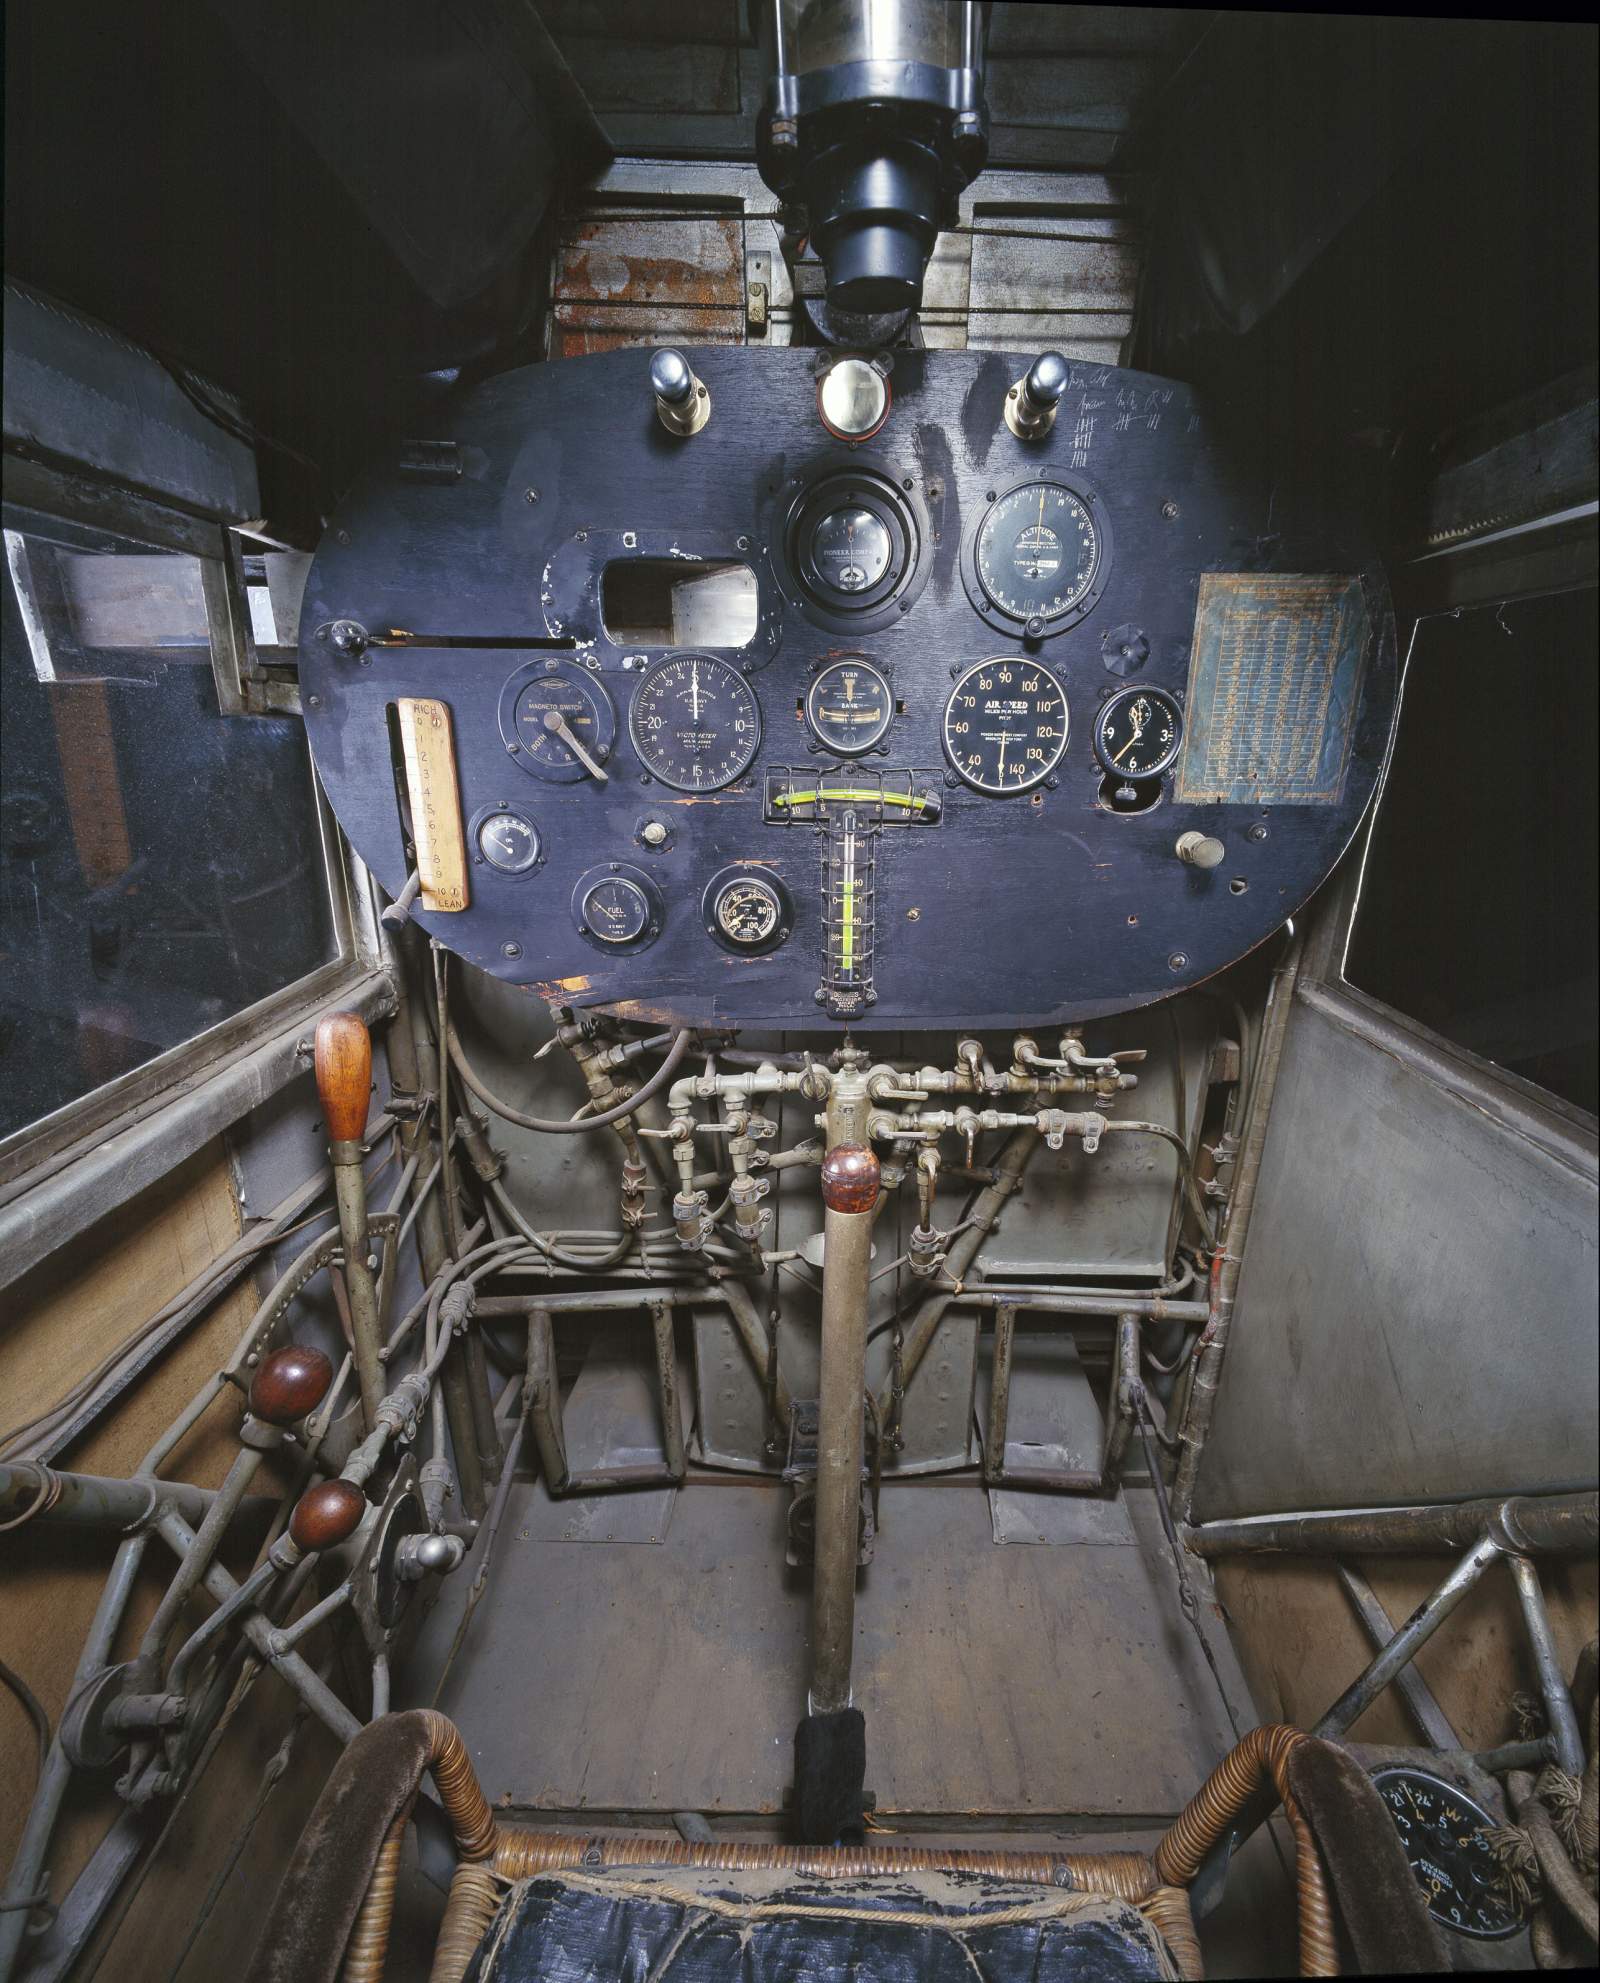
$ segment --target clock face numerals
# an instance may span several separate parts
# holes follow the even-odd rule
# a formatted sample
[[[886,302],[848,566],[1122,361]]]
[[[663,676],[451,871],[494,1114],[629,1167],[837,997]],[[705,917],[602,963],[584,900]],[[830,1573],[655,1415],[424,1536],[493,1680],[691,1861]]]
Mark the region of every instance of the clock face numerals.
[[[755,693],[738,669],[714,657],[689,653],[672,655],[654,664],[640,682],[630,711],[629,728],[636,753],[651,775],[677,790],[714,791],[733,783],[751,767],[761,742],[761,715]]]
[[[1473,1799],[1433,1773],[1408,1767],[1375,1771],[1372,1779],[1394,1822],[1407,1859],[1433,1917],[1449,1929],[1480,1939],[1499,1939],[1518,1932],[1523,1919],[1488,1836],[1495,1822]]]
[[[956,774],[976,790],[995,797],[1031,789],[1051,775],[1065,751],[1070,724],[1065,693],[1059,680],[1043,665],[1025,656],[1006,656],[974,665],[959,678],[946,707],[942,729],[946,753]]]
[[[1174,762],[1182,741],[1182,717],[1175,700],[1163,690],[1140,688],[1122,691],[1107,702],[1095,722],[1095,751],[1106,771],[1131,778],[1156,777]]]

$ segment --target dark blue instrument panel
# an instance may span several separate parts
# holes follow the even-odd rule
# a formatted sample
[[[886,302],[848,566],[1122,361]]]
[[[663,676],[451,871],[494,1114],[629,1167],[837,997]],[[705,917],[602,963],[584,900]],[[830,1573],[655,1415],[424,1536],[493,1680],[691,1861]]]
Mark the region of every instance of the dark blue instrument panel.
[[[1049,435],[1024,443],[1004,425],[1004,397],[1024,361],[997,353],[894,353],[888,422],[862,447],[842,447],[817,416],[818,351],[728,349],[687,354],[711,401],[710,421],[686,439],[660,425],[638,350],[531,367],[476,386],[423,444],[410,443],[351,490],[312,565],[301,623],[301,683],[317,769],[343,828],[387,891],[400,893],[415,862],[392,710],[411,697],[447,704],[467,868],[467,908],[416,911],[427,931],[486,971],[563,1003],[728,1026],[1045,1024],[1135,1007],[1208,977],[1276,930],[1332,868],[1372,794],[1393,725],[1397,674],[1388,592],[1349,512],[1252,458],[1249,420],[1214,420],[1182,385],[1123,370],[1077,365]]]

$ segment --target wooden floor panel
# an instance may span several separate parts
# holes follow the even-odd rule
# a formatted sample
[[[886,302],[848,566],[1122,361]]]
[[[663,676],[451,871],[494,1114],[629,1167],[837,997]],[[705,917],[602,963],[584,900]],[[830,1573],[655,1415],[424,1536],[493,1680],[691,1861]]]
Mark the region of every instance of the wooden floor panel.
[[[858,1591],[856,1699],[867,1715],[868,1782],[888,1823],[894,1813],[1027,1816],[1120,1828],[1174,1815],[1232,1740],[1222,1705],[1180,1612],[1149,1492],[1130,1492],[1135,1546],[1008,1547],[994,1542],[987,1499],[972,1479],[885,1487],[876,1556]],[[682,1492],[660,1545],[542,1540],[526,1513],[534,1485],[518,1483],[507,1511],[494,1573],[438,1704],[460,1724],[490,1797],[528,1810],[778,1813],[791,1775],[793,1729],[805,1706],[808,1575],[783,1568],[784,1492],[769,1484],[696,1485]],[[399,1701],[426,1701],[471,1576],[470,1565],[449,1588],[406,1668]]]

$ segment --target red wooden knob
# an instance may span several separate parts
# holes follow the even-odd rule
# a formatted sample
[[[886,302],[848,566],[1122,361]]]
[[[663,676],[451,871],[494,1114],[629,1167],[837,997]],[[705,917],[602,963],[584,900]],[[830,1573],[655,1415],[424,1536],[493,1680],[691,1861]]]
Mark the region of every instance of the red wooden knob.
[[[869,1147],[858,1145],[839,1145],[827,1153],[821,1167],[821,1188],[825,1205],[832,1211],[844,1213],[861,1213],[870,1211],[876,1203],[880,1184],[880,1164],[875,1154]]]
[[[366,1127],[371,1085],[372,1052],[370,1034],[362,1019],[353,1012],[337,1012],[326,1015],[317,1025],[314,1042],[314,1067],[320,1102],[330,1137],[335,1142],[359,1141]]]
[[[362,1491],[353,1483],[338,1477],[308,1489],[296,1504],[289,1525],[289,1536],[302,1551],[311,1552],[329,1548],[347,1539],[360,1523],[368,1505]]]
[[[318,1348],[290,1344],[264,1357],[252,1380],[249,1392],[249,1409],[254,1416],[272,1425],[286,1426],[302,1418],[319,1404],[326,1394],[334,1375],[330,1359]]]

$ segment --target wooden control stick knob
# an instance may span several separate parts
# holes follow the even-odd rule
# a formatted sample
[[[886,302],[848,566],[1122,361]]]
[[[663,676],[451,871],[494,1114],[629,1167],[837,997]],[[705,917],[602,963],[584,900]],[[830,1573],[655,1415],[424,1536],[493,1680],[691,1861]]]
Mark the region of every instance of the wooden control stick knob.
[[[821,1188],[825,1205],[835,1213],[869,1213],[876,1203],[880,1182],[880,1165],[875,1153],[867,1146],[842,1144],[828,1152],[821,1165]]]
[[[303,1552],[321,1551],[344,1541],[355,1531],[367,1509],[367,1499],[355,1483],[336,1477],[308,1489],[296,1504],[289,1523],[289,1536]]]
[[[306,1416],[325,1397],[334,1375],[330,1359],[318,1348],[290,1344],[275,1351],[263,1359],[252,1380],[249,1392],[249,1409],[255,1417],[271,1425],[286,1426]]]
[[[353,1012],[337,1012],[326,1015],[317,1025],[314,1044],[314,1066],[319,1099],[331,1140],[336,1143],[358,1143],[366,1128],[371,1084],[372,1054],[370,1034],[363,1020]]]

